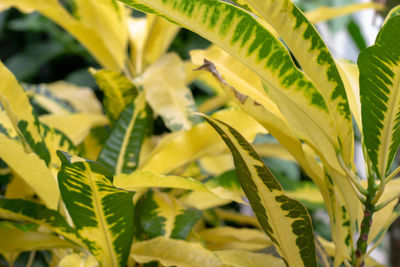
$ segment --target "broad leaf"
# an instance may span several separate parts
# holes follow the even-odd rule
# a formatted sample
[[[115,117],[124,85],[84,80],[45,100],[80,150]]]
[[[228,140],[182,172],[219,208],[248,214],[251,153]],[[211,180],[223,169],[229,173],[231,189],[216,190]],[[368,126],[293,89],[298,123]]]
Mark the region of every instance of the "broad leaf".
[[[242,9],[222,1],[210,0],[189,1],[179,0],[164,1],[160,0],[121,0],[124,2],[143,11],[156,13],[169,19],[203,36],[224,49],[245,64],[262,79],[265,89],[291,124],[293,128],[297,130],[301,138],[316,148],[336,156],[335,150],[340,150],[340,142],[343,147],[352,147],[353,138],[351,124],[351,118],[343,88],[343,96],[340,85],[333,95],[336,100],[334,112],[340,114],[341,121],[347,126],[336,130],[335,122],[330,114],[329,107],[322,94],[316,88],[311,80],[296,67],[289,53],[283,44],[267,30],[259,20]],[[347,162],[350,157],[347,152],[353,149],[345,149]],[[338,133],[346,139],[337,138]],[[333,92],[330,91],[328,100]],[[325,70],[323,76],[327,75]],[[325,57],[320,60],[325,61]]]
[[[270,254],[258,253],[253,253],[243,250],[222,250],[215,253],[223,263],[230,266],[235,267],[254,267],[267,266],[282,267],[286,265],[283,260]]]
[[[360,84],[361,106],[364,141],[369,158],[376,173],[382,180],[387,175],[400,144],[400,36],[399,31],[400,25],[400,16],[395,16],[386,22],[377,37],[375,45],[363,51],[360,55],[358,60],[358,64],[360,71]]]
[[[121,113],[127,105],[131,103],[134,99],[137,96],[138,92],[134,84],[124,75],[114,71],[108,70],[97,70],[91,69],[91,72],[101,90],[104,92],[104,100],[105,111],[111,122],[117,120]]]
[[[127,105],[127,106],[121,114],[114,126],[111,134],[104,145],[99,157],[98,161],[103,164],[116,174],[133,172],[137,167],[139,163],[139,157],[143,141],[149,126],[150,117],[151,115],[145,101],[144,94],[140,93],[133,103]]]
[[[163,237],[159,237],[146,241],[137,242],[132,245],[131,255],[138,263],[145,263],[157,260],[164,266],[196,267],[201,266],[207,266],[220,267],[224,266],[217,256],[197,243],[192,243],[181,240],[170,239]]]
[[[103,166],[98,163],[85,160],[59,151],[58,154],[62,162],[62,167],[58,176],[59,185],[63,200],[79,234],[89,241],[88,247],[91,252],[102,265],[107,266],[125,266],[134,232],[133,225],[134,209],[132,200],[134,193],[121,190],[114,187],[111,182],[112,174]]]
[[[193,96],[190,90],[186,85],[186,81],[184,64],[177,54],[171,53],[164,56],[158,61],[147,68],[143,75],[139,78],[138,83],[143,87],[147,101],[154,111],[156,113],[162,117],[166,126],[172,131],[187,130],[191,128],[194,125],[201,121],[197,115],[195,117],[193,113],[197,111]]]
[[[199,236],[205,241],[207,249],[216,250],[239,249],[247,251],[259,251],[273,245],[271,240],[265,235],[265,233],[257,229],[245,228],[239,228],[241,229],[225,226],[221,226],[223,227],[208,228],[198,232]]]
[[[288,266],[317,266],[315,247],[315,243],[311,219],[306,209],[298,202],[287,197],[284,193],[280,185],[267,168],[251,146],[238,132],[226,124],[209,117],[205,117],[220,135],[231,151],[233,155],[238,174],[239,181],[263,229],[274,243],[276,249],[283,258]]]
[[[90,132],[92,128],[108,125],[109,121],[105,115],[92,113],[75,113],[73,114],[61,114],[43,115],[39,117],[40,122],[60,131],[66,135],[71,141],[73,145],[77,146],[83,142]]]
[[[159,144],[148,157],[141,166],[140,170],[149,171],[158,174],[166,174],[183,165],[203,156],[219,154],[226,149],[222,141],[218,139],[218,134],[205,122],[197,125],[188,131],[184,131],[167,135],[163,138]],[[265,129],[252,118],[240,110],[233,109],[216,112],[213,116],[232,125],[236,128],[242,129],[242,134],[251,142],[258,133],[266,133]],[[172,153],[174,156],[170,157]]]

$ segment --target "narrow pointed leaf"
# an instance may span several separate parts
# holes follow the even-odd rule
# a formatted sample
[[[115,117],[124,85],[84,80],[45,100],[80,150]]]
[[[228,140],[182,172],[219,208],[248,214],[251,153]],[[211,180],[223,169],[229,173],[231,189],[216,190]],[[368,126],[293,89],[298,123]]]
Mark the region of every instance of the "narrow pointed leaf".
[[[273,176],[247,141],[235,130],[226,124],[211,118],[205,117],[207,121],[211,124],[220,135],[231,151],[233,155],[238,174],[238,177],[243,189],[247,196],[255,214],[263,229],[274,243],[275,247],[282,257],[288,266],[317,266],[314,235],[310,216],[302,204],[286,196],[277,180]]]
[[[134,193],[117,189],[111,184],[112,175],[106,168],[98,163],[85,160],[62,152],[57,152],[62,162],[62,167],[58,176],[60,190],[62,194],[63,200],[73,221],[78,233],[89,241],[89,250],[103,266],[125,266],[134,232],[133,225],[134,209],[132,200]]]
[[[400,16],[395,16],[388,20],[379,33],[375,45],[361,52],[358,62],[360,72],[360,89],[364,140],[368,155],[374,169],[380,178],[384,178],[390,169],[392,162],[400,144],[400,37]]]
[[[0,253],[10,252],[14,252],[38,250],[44,250],[58,248],[71,248],[75,246],[74,244],[49,233],[43,233],[32,230],[25,231],[21,229],[7,225],[6,226],[3,220],[1,225],[0,223],[0,236],[2,237],[2,241],[0,244]]]
[[[20,138],[26,145],[25,148],[28,151],[34,151],[39,157],[45,161],[47,165],[51,162],[50,153],[45,143],[41,134],[41,130],[37,116],[34,112],[32,107],[26,94],[22,87],[18,83],[16,79],[10,71],[0,62],[0,75],[1,79],[0,88],[0,102],[5,110]]]
[[[301,66],[302,69],[315,85],[325,101],[335,125],[335,130],[340,142],[340,146],[344,160],[348,163],[352,162],[353,148],[353,133],[351,115],[344,86],[334,61],[328,49],[314,26],[308,21],[306,17],[296,6],[291,0],[239,0],[247,4],[254,10],[260,14],[280,35]]]
[[[100,154],[98,161],[103,164],[116,174],[124,173],[128,174],[134,171],[137,167],[139,163],[139,157],[143,141],[148,129],[150,117],[149,111],[145,101],[144,94],[140,93],[133,103],[127,105],[126,107],[115,124],[112,131],[103,148]]]

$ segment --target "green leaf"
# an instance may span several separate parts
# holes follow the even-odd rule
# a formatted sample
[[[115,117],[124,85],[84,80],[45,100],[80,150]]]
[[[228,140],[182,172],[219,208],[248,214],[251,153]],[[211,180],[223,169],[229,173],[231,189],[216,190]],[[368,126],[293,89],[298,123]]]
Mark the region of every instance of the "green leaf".
[[[233,156],[239,180],[244,191],[263,229],[268,235],[273,242],[276,248],[288,266],[317,266],[315,247],[315,242],[312,227],[311,219],[306,209],[298,202],[287,197],[284,193],[280,185],[248,142],[235,130],[226,124],[206,116],[205,119],[210,123],[220,135],[231,151]]]
[[[105,111],[111,122],[116,121],[126,106],[132,102],[138,93],[137,89],[133,83],[124,75],[114,71],[103,69],[104,70],[99,70],[89,69],[95,79],[97,84],[104,93],[104,101]]]
[[[128,105],[121,114],[114,126],[111,134],[104,145],[99,157],[98,161],[106,166],[116,174],[124,173],[128,174],[132,172],[137,168],[142,144],[150,123],[149,122],[150,118],[149,109],[145,101],[144,94],[140,93],[133,103]]]
[[[368,155],[374,169],[379,178],[385,178],[391,166],[392,162],[400,144],[400,36],[400,16],[394,16],[388,20],[379,33],[377,37],[375,45],[363,51],[360,55],[358,60],[358,64],[360,71],[360,85],[361,107],[364,140]]]
[[[98,163],[85,160],[68,154],[64,152],[59,151],[57,152],[62,162],[62,167],[58,176],[59,185],[63,200],[79,234],[88,240],[88,246],[90,251],[103,266],[125,266],[129,252],[134,233],[133,223],[134,215],[134,208],[132,200],[134,193],[121,190],[114,187],[111,182],[112,174],[103,166]]]
[[[159,236],[163,236],[178,239],[185,239],[192,228],[202,216],[202,212],[196,209],[183,207],[174,197],[167,194],[155,191],[148,191],[142,198],[139,203],[141,211],[140,217],[141,225],[144,231],[152,238]]]

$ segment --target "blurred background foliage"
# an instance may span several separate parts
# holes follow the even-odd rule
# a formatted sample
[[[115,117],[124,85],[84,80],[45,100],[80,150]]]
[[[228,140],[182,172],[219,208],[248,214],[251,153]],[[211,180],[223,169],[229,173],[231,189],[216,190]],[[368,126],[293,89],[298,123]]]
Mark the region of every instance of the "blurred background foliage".
[[[88,70],[89,67],[99,68],[100,67],[94,58],[69,34],[50,20],[37,13],[24,14],[15,9],[10,9],[0,13],[0,59],[14,74],[20,82],[29,84],[50,83],[62,80],[82,86],[93,88],[101,100],[102,96]],[[359,51],[370,45],[375,35],[374,28],[379,29],[379,16],[372,11],[366,11],[370,13],[345,16],[328,22],[318,26],[324,37],[337,57],[346,57],[355,61]],[[285,189],[290,190],[305,184],[298,182],[308,180],[295,163],[271,158],[264,158],[265,162],[280,181]],[[189,50],[206,47],[211,43],[201,37],[187,30],[182,29],[170,47],[170,51],[175,51],[185,60],[189,59]],[[295,2],[302,10],[307,11],[323,6],[340,6],[357,2],[357,0],[296,0]],[[314,226],[319,234],[329,239],[329,231],[327,216],[321,216],[321,207],[306,204],[313,217]],[[50,254],[45,251],[33,255],[29,253],[22,253],[14,266],[26,266],[27,262],[32,261],[32,266],[46,266],[50,259]],[[205,87],[199,84],[193,84],[191,87],[197,103],[201,103],[205,99],[210,96],[210,91]],[[5,164],[0,161],[0,195],[4,194],[4,189],[9,180],[8,175],[4,175]],[[159,134],[167,130],[161,120],[156,120],[154,132]],[[393,7],[399,0],[377,1]],[[263,142],[271,136],[258,136],[255,142]],[[349,50],[339,52],[337,48],[350,45]],[[219,177],[223,179],[227,176],[236,174],[231,171]],[[0,259],[0,266],[6,266],[5,262]],[[340,35],[344,35],[346,37],[336,39]],[[367,33],[366,28],[372,29]],[[67,6],[69,1],[64,1]],[[249,212],[243,209],[244,213]]]

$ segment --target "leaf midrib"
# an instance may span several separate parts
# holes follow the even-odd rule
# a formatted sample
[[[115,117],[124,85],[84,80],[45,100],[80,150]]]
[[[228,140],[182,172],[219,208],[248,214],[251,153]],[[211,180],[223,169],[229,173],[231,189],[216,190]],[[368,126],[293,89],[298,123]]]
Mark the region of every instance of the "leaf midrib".
[[[85,172],[88,178],[89,184],[93,192],[94,206],[96,213],[96,217],[98,217],[98,221],[100,225],[100,228],[103,233],[106,243],[106,248],[113,264],[113,266],[118,266],[118,261],[115,257],[114,250],[112,246],[112,239],[108,231],[107,230],[107,224],[105,220],[105,215],[101,206],[99,203],[101,203],[101,197],[97,189],[94,178],[89,165],[87,162],[83,162],[83,163],[85,167]]]

